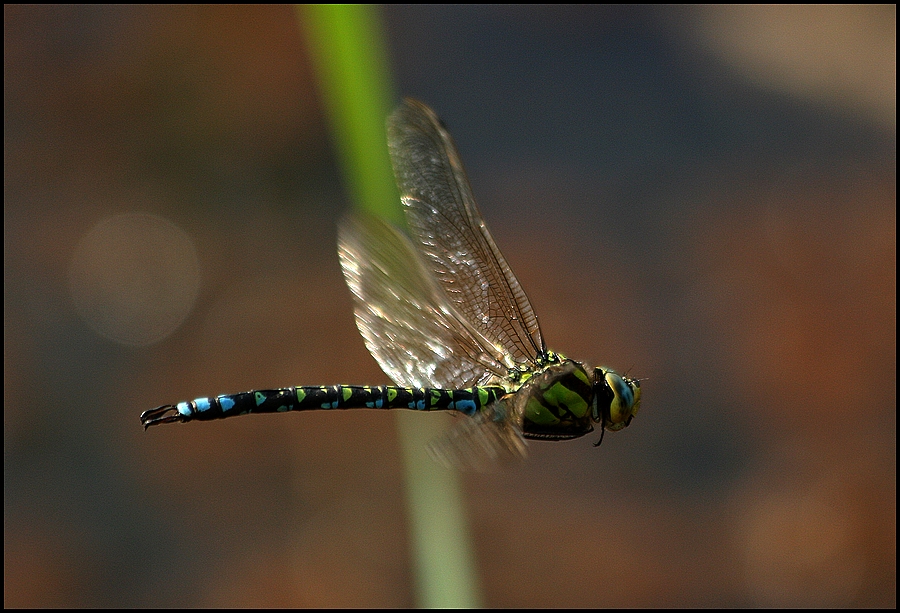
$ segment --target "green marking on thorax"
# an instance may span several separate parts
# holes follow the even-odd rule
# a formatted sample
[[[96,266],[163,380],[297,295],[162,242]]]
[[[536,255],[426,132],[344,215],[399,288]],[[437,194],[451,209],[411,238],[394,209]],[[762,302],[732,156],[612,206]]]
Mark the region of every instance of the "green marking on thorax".
[[[544,391],[543,398],[548,405],[556,407],[564,407],[577,417],[581,417],[585,415],[588,409],[588,404],[582,395],[565,386],[562,382],[556,382],[551,387]]]
[[[543,404],[539,398],[532,396],[528,398],[525,407],[525,414],[527,419],[536,424],[541,425],[554,425],[560,422],[559,418],[555,415]]]
[[[581,367],[574,369],[573,374],[577,377],[589,387],[592,387],[592,382],[586,371]]]

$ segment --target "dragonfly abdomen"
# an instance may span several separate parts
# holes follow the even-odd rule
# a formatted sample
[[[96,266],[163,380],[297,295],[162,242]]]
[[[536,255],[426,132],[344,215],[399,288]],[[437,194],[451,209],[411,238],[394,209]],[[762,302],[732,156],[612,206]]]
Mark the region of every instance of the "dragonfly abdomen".
[[[336,385],[332,386],[303,386],[245,392],[236,394],[197,399],[172,405],[164,405],[145,412],[141,417],[145,428],[153,425],[178,421],[211,420],[252,413],[273,413],[293,411],[343,409],[405,409],[431,411],[440,410],[453,410],[472,415],[507,393],[503,387],[477,387],[461,389],[409,388],[390,386],[368,386]]]

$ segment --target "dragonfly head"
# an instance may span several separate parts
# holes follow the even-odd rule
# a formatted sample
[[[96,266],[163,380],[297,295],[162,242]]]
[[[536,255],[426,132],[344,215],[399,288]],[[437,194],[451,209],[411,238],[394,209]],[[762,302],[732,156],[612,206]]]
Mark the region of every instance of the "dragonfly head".
[[[603,368],[595,368],[594,375],[594,396],[592,410],[592,421],[601,423],[606,430],[617,431],[627,427],[639,410],[641,398],[641,391],[639,381],[618,374],[611,370]]]

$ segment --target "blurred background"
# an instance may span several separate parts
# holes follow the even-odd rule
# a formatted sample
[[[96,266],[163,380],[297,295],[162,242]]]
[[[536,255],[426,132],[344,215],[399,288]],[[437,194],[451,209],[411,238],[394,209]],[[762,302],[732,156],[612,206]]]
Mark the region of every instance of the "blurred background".
[[[593,449],[590,440],[531,444],[528,463],[501,473],[463,477],[484,604],[493,607],[820,606],[896,607],[896,192],[895,7],[486,7],[390,6],[382,10],[398,93],[423,99],[441,115],[455,137],[486,220],[531,299],[551,349],[643,378],[643,409],[630,428]],[[4,606],[11,607],[285,606],[388,607],[416,605],[401,463],[393,415],[366,411],[272,415],[141,430],[138,417],[146,408],[201,396],[291,385],[389,383],[362,344],[335,251],[336,223],[348,208],[302,32],[291,7],[6,6],[4,10]]]

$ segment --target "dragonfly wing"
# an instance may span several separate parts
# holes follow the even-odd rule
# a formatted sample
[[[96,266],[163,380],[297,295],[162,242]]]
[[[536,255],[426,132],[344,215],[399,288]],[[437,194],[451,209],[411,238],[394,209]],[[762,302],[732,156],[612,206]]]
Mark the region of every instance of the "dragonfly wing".
[[[409,238],[392,226],[375,217],[352,215],[344,219],[339,228],[339,257],[346,281],[354,297],[356,323],[368,349],[384,371],[397,385],[415,387],[460,388],[484,383],[494,377],[503,377],[507,372],[502,352],[490,346],[486,347],[468,329],[424,266]]]
[[[517,414],[520,410],[516,405],[521,404],[521,398],[513,394],[504,397],[484,409],[471,418],[458,420],[457,424],[430,443],[427,450],[433,459],[446,467],[479,472],[490,472],[498,467],[522,461],[526,456],[526,442],[522,435]]]
[[[527,297],[489,232],[472,195],[471,188],[452,138],[433,111],[418,101],[407,99],[388,119],[388,144],[408,223],[421,251],[427,256],[427,264],[449,300],[466,319],[469,325],[492,344],[503,348],[514,362],[511,366],[530,363],[545,350],[537,319]]]

